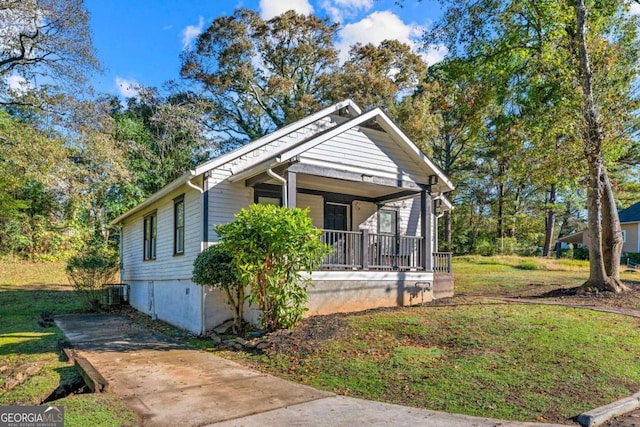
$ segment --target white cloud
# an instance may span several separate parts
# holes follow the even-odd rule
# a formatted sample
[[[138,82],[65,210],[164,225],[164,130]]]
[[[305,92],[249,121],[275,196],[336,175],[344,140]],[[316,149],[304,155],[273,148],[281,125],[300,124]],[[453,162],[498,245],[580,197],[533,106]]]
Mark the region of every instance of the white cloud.
[[[17,75],[10,75],[5,78],[6,83],[10,90],[17,91],[15,92],[22,93],[27,91],[27,90],[32,88],[32,86],[24,77]]]
[[[201,15],[199,18],[198,25],[194,26],[190,24],[181,31],[182,36],[183,50],[190,49],[192,41],[196,38],[203,32],[204,24],[204,19]]]
[[[313,13],[313,8],[308,0],[260,0],[259,5],[261,18],[267,20],[279,15],[289,10],[295,10],[298,14],[308,15]]]
[[[389,39],[395,39],[401,42],[406,43],[415,48],[416,44],[415,39],[419,37],[423,32],[423,28],[414,24],[406,24],[396,15],[389,11],[376,11],[359,21],[345,25],[339,32],[340,41],[336,44],[343,60],[347,57],[349,48],[356,43],[366,44],[370,43],[377,46],[383,41]]]
[[[630,7],[630,13],[633,15],[640,15],[640,4],[633,2]]]
[[[352,17],[356,15],[360,12],[365,12],[370,10],[373,6],[373,0],[323,0],[321,3],[321,7],[326,11],[333,21],[337,22],[341,22],[346,18]]]
[[[407,24],[391,11],[375,11],[360,21],[344,25],[339,32],[339,41],[337,45],[341,61],[346,60],[350,47],[357,43],[365,45],[370,43],[376,46],[385,40],[397,40],[410,46],[414,52],[419,53],[429,65],[442,61],[448,52],[444,45],[424,47],[421,37],[424,32],[425,28],[416,24]],[[337,1],[348,1],[346,0],[333,0]]]
[[[129,98],[138,96],[140,89],[140,84],[134,80],[126,79],[117,76],[115,79],[116,86],[117,84],[119,94],[124,97]]]
[[[448,53],[448,48],[443,45],[431,45],[427,47],[427,48],[420,52],[420,54],[423,59],[429,66],[442,61]]]

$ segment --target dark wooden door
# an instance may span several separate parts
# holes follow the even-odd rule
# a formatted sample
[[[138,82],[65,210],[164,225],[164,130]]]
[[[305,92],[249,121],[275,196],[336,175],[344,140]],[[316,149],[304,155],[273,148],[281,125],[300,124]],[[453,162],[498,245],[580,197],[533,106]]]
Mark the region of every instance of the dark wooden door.
[[[324,228],[330,230],[348,231],[347,216],[347,205],[343,205],[325,204],[324,221]]]

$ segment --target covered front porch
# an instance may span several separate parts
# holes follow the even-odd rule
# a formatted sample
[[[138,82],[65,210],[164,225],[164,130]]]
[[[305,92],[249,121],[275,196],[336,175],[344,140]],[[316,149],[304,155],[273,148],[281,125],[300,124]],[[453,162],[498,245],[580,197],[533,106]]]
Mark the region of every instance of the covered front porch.
[[[290,207],[308,208],[310,217],[316,227],[322,230],[321,239],[333,249],[311,277],[315,285],[311,293],[310,313],[317,314],[386,306],[415,304],[453,295],[453,277],[451,267],[451,253],[438,251],[438,219],[452,207],[442,193],[436,176],[427,177],[425,185],[406,180],[371,176],[343,171],[326,166],[307,165],[301,162],[294,161],[286,165],[259,170],[244,171],[234,175],[231,181],[242,182],[253,190],[254,203],[269,203]]]
[[[359,231],[322,230],[322,238],[323,242],[333,247],[333,252],[324,259],[321,270],[373,270],[382,271],[386,270],[417,271],[425,270],[424,246],[424,238],[420,236],[372,233],[364,229]],[[448,252],[431,252],[431,270],[437,273],[452,273],[452,254]]]
[[[322,230],[322,240],[333,248],[321,265],[311,276],[315,286],[310,295],[310,313],[316,314],[388,306],[413,304],[453,294],[453,277],[451,273],[451,254],[438,251],[438,220],[444,212],[452,208],[445,195],[455,188],[446,176],[380,111],[370,111],[352,119],[347,115],[331,116],[337,126],[311,135],[300,134],[289,144],[282,144],[269,153],[258,153],[249,161],[240,161],[230,167],[228,181],[233,185],[242,185],[251,191],[254,203],[269,203],[292,208],[309,208],[309,216],[317,228]],[[440,283],[446,283],[441,292],[437,291]]]

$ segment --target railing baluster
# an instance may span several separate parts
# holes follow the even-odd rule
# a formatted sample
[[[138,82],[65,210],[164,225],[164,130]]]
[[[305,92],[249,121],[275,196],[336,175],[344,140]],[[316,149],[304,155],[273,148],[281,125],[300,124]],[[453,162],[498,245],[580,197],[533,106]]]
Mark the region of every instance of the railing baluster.
[[[385,270],[397,269],[402,270],[423,270],[422,259],[422,236],[400,236],[385,234],[371,233],[367,230],[357,231],[323,230],[321,240],[326,244],[333,246],[333,251],[324,260],[322,268],[327,269],[346,269]],[[452,254],[447,252],[433,252],[432,267],[434,272],[440,272],[451,273]]]

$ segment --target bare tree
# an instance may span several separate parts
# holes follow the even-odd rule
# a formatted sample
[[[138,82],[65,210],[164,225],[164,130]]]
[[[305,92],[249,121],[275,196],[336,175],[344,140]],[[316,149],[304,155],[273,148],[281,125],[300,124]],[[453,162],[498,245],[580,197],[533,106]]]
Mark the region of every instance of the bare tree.
[[[42,78],[36,84],[52,84],[65,87],[86,83],[87,73],[98,69],[98,63],[95,57],[88,22],[88,14],[82,0],[1,0],[0,5],[0,80],[5,87],[0,87],[0,96],[5,97],[10,85],[7,79],[11,79],[14,84],[18,82],[32,82],[37,78]]]

